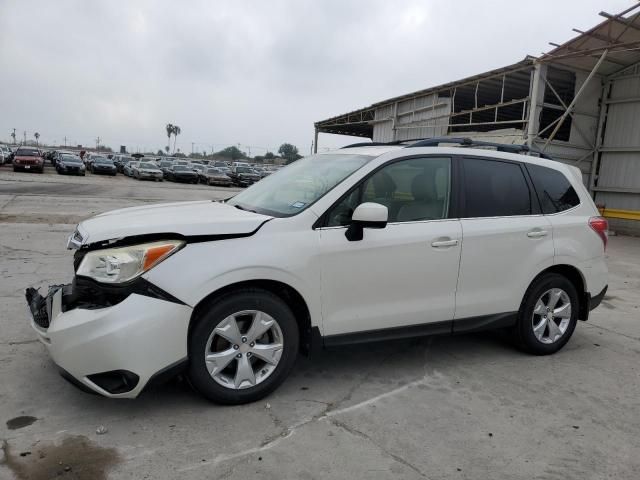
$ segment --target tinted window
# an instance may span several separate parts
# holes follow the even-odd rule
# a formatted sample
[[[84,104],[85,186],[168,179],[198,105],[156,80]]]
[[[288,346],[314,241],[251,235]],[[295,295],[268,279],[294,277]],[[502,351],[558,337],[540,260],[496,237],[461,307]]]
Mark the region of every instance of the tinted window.
[[[388,209],[388,222],[404,222],[430,220],[447,218],[449,202],[451,162],[449,158],[425,157],[395,162],[377,171],[333,208],[328,214],[327,226],[344,226],[349,224],[354,210],[360,203],[373,202],[385,205]]]
[[[465,218],[526,215],[531,214],[531,195],[521,168],[518,164],[473,158],[463,158],[464,172]]]
[[[542,207],[543,213],[548,214],[560,212],[572,208],[580,203],[578,195],[565,176],[560,172],[550,168],[529,164],[527,168],[530,173]]]
[[[17,150],[16,155],[17,156],[39,156],[39,154],[38,150],[30,149],[25,149],[21,148]]]

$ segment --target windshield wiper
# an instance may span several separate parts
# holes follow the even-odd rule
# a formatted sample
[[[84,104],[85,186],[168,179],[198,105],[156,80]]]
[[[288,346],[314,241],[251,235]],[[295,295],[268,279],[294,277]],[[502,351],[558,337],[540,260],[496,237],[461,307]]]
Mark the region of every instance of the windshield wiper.
[[[234,207],[241,210],[250,212],[254,213],[258,213],[254,210],[248,209],[241,206],[237,204],[235,204]]]

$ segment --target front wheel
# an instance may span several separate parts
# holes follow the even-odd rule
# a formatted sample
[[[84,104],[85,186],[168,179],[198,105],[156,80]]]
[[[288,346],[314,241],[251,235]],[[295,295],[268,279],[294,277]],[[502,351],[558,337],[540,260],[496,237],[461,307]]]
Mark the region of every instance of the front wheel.
[[[517,343],[527,352],[537,355],[546,355],[554,353],[561,349],[569,340],[576,326],[579,307],[579,298],[575,286],[564,276],[553,273],[548,273],[540,276],[531,284],[524,297],[518,316],[518,321],[514,331]]]
[[[189,379],[194,388],[211,401],[222,404],[242,404],[259,400],[277,388],[289,374],[297,357],[299,342],[298,325],[289,307],[276,295],[262,289],[244,289],[225,295],[214,303],[209,310],[198,318],[189,338]]]

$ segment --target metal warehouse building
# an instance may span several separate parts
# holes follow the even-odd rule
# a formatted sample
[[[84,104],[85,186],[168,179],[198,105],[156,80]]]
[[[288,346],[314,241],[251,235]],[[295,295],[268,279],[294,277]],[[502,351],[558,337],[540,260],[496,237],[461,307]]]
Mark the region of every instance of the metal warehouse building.
[[[529,57],[518,63],[453,82],[385,100],[364,108],[315,123],[315,147],[317,151],[319,132],[365,137],[377,142],[444,136],[463,136],[503,143],[532,145],[559,160],[580,167],[585,183],[608,219],[613,230],[640,235],[640,10],[640,3],[616,15],[600,12],[605,21],[587,31],[574,30],[577,36],[538,58]]]

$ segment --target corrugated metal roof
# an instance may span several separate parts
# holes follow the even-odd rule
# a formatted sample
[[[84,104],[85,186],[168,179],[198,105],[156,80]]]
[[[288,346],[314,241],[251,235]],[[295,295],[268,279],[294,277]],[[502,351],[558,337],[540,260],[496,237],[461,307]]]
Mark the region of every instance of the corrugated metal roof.
[[[608,54],[597,72],[606,76],[611,75],[640,61],[640,12],[630,13],[640,7],[639,3],[617,14],[613,15],[603,12],[599,14],[607,19],[586,32],[574,29],[579,35],[543,55],[539,61],[558,63],[577,69],[586,70],[592,70],[605,50]]]
[[[495,76],[501,76],[502,74],[520,70],[524,68],[530,68],[533,64],[535,57],[528,56],[523,60],[514,64],[482,73],[455,81],[416,91],[407,94],[394,97],[378,102],[366,107],[316,122],[315,126],[319,128],[327,124],[331,124],[344,117],[356,115],[369,111],[374,110],[379,107],[383,106],[407,99],[423,96],[432,93],[450,89],[456,87],[477,82],[477,81]]]

